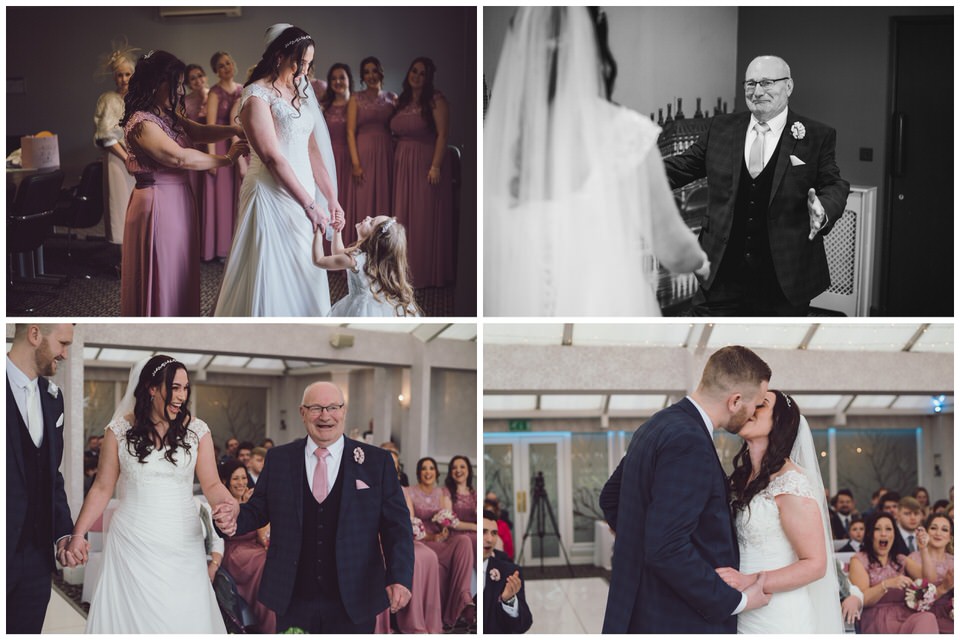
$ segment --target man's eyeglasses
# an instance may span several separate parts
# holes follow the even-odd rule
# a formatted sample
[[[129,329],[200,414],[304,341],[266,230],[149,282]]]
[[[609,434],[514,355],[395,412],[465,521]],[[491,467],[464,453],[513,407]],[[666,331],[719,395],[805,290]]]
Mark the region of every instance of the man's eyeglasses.
[[[307,411],[310,416],[320,416],[324,411],[329,414],[333,414],[339,412],[344,406],[343,402],[339,404],[325,405],[301,405],[301,407]]]
[[[744,82],[743,84],[745,91],[750,92],[754,91],[758,85],[764,90],[768,90],[776,83],[780,81],[789,79],[789,77],[783,77],[785,78],[773,79],[762,79],[758,81],[750,80]]]

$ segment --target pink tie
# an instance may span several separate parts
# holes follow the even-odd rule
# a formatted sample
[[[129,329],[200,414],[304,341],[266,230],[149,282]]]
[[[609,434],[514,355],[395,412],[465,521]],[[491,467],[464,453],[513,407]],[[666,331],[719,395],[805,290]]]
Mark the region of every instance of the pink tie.
[[[756,178],[762,172],[764,164],[764,139],[766,132],[770,131],[770,126],[766,123],[758,122],[754,128],[757,132],[757,136],[752,144],[749,155],[748,170],[752,178]]]
[[[328,484],[327,465],[326,458],[331,454],[326,448],[317,448],[315,451],[318,461],[314,474],[313,483],[313,494],[318,503],[322,503],[327,496],[328,492]]]

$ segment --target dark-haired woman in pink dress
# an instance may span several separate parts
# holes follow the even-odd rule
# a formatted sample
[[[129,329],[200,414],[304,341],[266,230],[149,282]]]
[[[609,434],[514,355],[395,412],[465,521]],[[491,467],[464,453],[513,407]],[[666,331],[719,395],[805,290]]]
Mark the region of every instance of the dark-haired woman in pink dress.
[[[443,94],[434,89],[433,82],[436,68],[431,59],[422,57],[414,60],[403,81],[403,91],[398,101],[397,112],[391,120],[391,128],[397,139],[394,161],[394,200],[393,213],[407,229],[409,244],[409,265],[415,287],[445,286],[453,283],[455,276],[453,202],[451,167],[446,158],[446,151],[449,122],[448,104]]]
[[[240,180],[238,168],[230,167],[225,169],[211,168],[205,178],[205,184],[202,226],[202,259],[208,261],[217,258],[226,258],[231,248],[237,212],[237,203]],[[243,87],[234,80],[236,65],[229,53],[218,51],[211,57],[211,67],[220,79],[209,91],[207,111],[207,123],[211,125],[235,125],[229,119],[234,103],[240,98]],[[209,154],[222,154],[226,152],[228,140],[209,145]]]
[[[201,65],[195,64],[188,64],[186,68],[186,84],[192,91],[184,97],[184,110],[187,118],[198,123],[206,123],[207,98],[209,93],[205,71]],[[190,171],[190,182],[197,205],[197,210],[202,212],[204,185],[206,172],[198,171]],[[195,145],[200,151],[207,151],[206,145]]]
[[[151,51],[139,60],[125,99],[125,115],[121,121],[128,148],[127,168],[137,181],[126,212],[123,244],[121,281],[121,314],[127,316],[198,316],[200,312],[199,237],[195,204],[189,182],[189,171],[230,166],[248,149],[245,143],[234,144],[225,155],[209,155],[192,148],[195,142],[208,142],[230,138],[237,133],[235,128],[198,125],[175,115],[182,109],[185,64],[171,54],[163,51]]]
[[[350,213],[353,209],[352,163],[347,137],[347,106],[350,99],[353,86],[352,72],[349,66],[343,63],[334,63],[328,71],[325,91],[321,94],[317,94],[330,135],[336,169],[338,192],[338,199],[349,223]],[[342,231],[344,244],[348,246],[356,240],[356,232],[354,225],[357,221],[352,224],[347,224]]]
[[[477,542],[477,494],[473,484],[473,469],[469,459],[465,456],[457,455],[452,458],[448,466],[448,472],[444,485],[444,497],[448,502],[445,506],[453,511],[459,520],[458,524],[450,530],[451,535],[458,536],[464,536],[471,540],[475,568]]]
[[[452,536],[449,530],[431,519],[444,508],[443,489],[437,486],[437,467],[435,461],[429,457],[418,460],[417,467],[418,484],[403,489],[413,504],[415,516],[422,521],[426,534],[422,542],[436,553],[440,563],[440,586],[442,606],[442,618],[444,626],[453,627],[461,617],[468,623],[475,622],[476,612],[471,593],[471,580],[475,559],[474,547],[467,536]]]
[[[390,129],[390,120],[396,109],[397,95],[382,89],[384,75],[381,63],[376,57],[370,56],[361,61],[361,76],[366,89],[352,95],[347,108],[347,138],[350,151],[354,194],[352,206],[344,208],[346,216],[345,235],[355,236],[354,225],[368,216],[391,215],[393,204],[392,199],[393,163],[393,142]],[[352,242],[345,237],[345,242]]]

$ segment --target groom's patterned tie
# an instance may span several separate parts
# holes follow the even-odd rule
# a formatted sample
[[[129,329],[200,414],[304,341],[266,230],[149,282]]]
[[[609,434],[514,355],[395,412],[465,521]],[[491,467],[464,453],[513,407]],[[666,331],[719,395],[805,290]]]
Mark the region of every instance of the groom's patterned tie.
[[[752,178],[756,178],[763,170],[764,148],[764,140],[766,132],[770,131],[770,126],[765,123],[759,122],[753,127],[757,135],[751,147],[749,157],[748,170]]]
[[[34,381],[27,385],[27,422],[28,430],[32,440],[37,447],[40,447],[43,439],[43,417],[39,394],[39,386],[38,381]]]
[[[319,448],[314,451],[318,461],[314,474],[312,491],[314,496],[318,503],[322,503],[327,496],[328,492],[327,459],[331,454],[326,448]]]

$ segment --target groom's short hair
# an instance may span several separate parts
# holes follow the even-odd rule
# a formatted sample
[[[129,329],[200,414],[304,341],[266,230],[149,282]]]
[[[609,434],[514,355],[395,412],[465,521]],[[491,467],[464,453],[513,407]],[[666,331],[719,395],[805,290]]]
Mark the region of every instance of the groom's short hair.
[[[766,381],[770,380],[772,373],[770,367],[756,354],[748,348],[736,345],[721,348],[710,356],[704,368],[700,384],[701,388],[708,390],[729,392],[747,385],[755,387]]]

